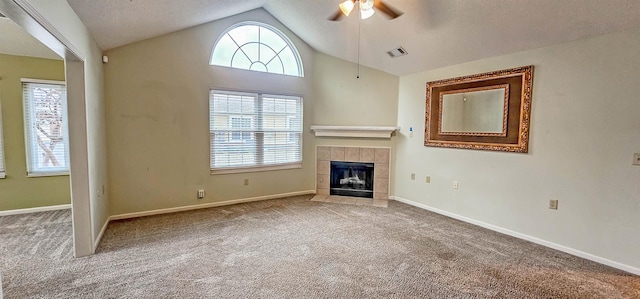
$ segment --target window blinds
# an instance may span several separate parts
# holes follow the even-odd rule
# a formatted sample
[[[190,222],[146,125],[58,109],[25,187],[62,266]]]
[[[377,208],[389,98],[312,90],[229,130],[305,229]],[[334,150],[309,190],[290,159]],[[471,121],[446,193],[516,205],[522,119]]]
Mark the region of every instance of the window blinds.
[[[66,89],[63,82],[33,81],[23,79],[24,120],[27,157],[27,171],[29,176],[64,174],[68,174],[69,166],[67,123]]]
[[[300,165],[302,160],[302,97],[210,90],[210,133],[211,167],[212,171],[237,168],[263,167],[292,164]]]

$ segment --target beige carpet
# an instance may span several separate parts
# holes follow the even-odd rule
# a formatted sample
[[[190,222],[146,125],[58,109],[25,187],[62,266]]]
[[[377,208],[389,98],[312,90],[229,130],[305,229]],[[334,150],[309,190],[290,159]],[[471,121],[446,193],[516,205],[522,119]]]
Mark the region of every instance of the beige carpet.
[[[96,255],[78,260],[71,257],[71,228],[69,212],[51,212],[28,215],[0,217],[0,268],[5,298],[640,298],[640,278],[611,268],[393,201],[383,208],[308,201],[311,195],[113,222],[109,226]]]

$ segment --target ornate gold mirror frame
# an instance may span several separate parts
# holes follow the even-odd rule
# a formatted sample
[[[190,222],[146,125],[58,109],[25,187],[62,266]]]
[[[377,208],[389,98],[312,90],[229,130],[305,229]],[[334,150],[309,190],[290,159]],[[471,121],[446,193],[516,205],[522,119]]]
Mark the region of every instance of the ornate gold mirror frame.
[[[528,149],[533,73],[533,65],[430,82],[426,83],[425,146],[516,152],[527,153]],[[482,102],[473,98],[473,93],[480,93],[494,90],[502,91],[493,102],[493,107],[497,102],[498,107],[486,108],[488,102]],[[448,129],[454,126],[455,130],[443,131],[443,120],[446,116],[448,120],[455,119],[459,124],[455,125],[447,124]],[[492,129],[485,129],[482,123],[491,123]],[[444,102],[447,95],[451,98],[446,101],[452,101],[445,107]],[[464,101],[452,102],[456,96]]]

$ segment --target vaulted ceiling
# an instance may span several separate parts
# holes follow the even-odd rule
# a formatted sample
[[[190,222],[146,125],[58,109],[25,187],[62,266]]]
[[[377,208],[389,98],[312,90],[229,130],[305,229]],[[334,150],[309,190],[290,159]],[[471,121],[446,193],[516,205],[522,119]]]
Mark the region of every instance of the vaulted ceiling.
[[[357,43],[358,25],[361,29],[360,60],[362,64],[397,75],[403,75],[455,64],[569,41],[606,33],[640,27],[640,0],[444,0],[384,0],[387,4],[403,12],[402,16],[393,20],[386,19],[380,12],[358,24],[357,15],[345,18],[339,22],[331,22],[326,19],[335,12],[341,0],[118,0],[103,1],[67,0],[86,25],[101,48],[105,50],[223,18],[262,7],[316,50],[343,59],[355,62],[358,56]],[[409,52],[407,56],[391,58],[385,52],[399,46],[403,47]]]

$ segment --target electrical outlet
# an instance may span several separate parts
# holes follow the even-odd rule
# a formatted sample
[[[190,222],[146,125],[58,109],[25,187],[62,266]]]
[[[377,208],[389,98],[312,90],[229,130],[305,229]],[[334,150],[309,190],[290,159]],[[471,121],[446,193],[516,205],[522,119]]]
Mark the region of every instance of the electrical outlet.
[[[430,176],[426,176],[426,180],[425,178],[426,183],[430,183]]]
[[[249,185],[249,179],[244,179],[244,185],[247,186]]]
[[[558,208],[558,200],[550,200],[549,203],[549,209],[557,210]]]
[[[197,193],[197,198],[200,199],[201,199],[205,197],[205,190],[201,189],[202,190],[198,190]]]
[[[640,153],[634,153],[633,159],[633,163],[631,164],[638,166],[640,166]]]
[[[411,176],[411,180],[415,180],[415,173],[412,173]]]
[[[453,181],[453,189],[457,189],[456,190],[458,189],[459,185],[458,181]]]

